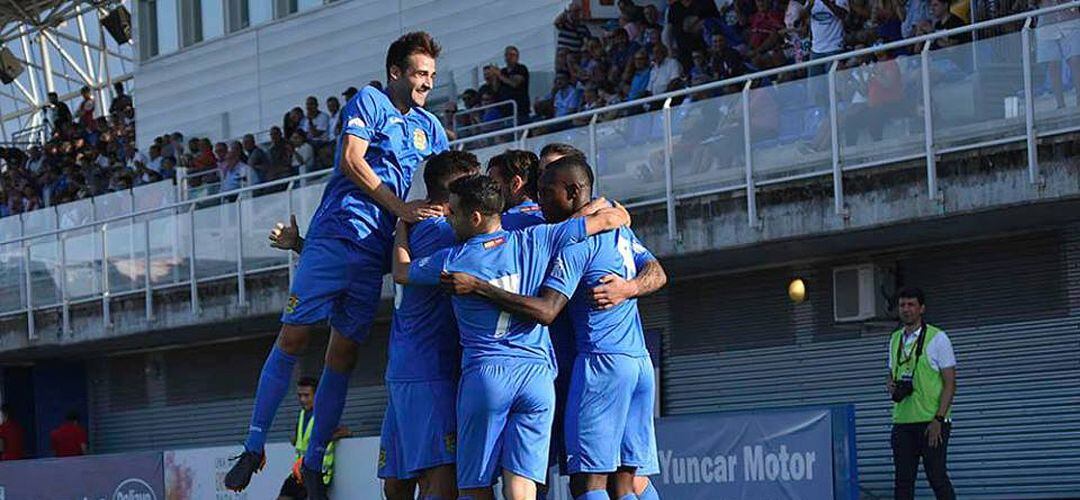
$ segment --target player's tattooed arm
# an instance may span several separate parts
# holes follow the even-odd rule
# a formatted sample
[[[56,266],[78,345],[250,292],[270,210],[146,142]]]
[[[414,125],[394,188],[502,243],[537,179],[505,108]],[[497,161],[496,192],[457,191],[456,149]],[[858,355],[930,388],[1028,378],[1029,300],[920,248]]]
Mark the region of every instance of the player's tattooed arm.
[[[392,260],[392,276],[395,283],[402,285],[408,284],[409,279],[409,269],[412,261],[409,243],[409,226],[399,219],[396,226]]]
[[[271,247],[284,250],[291,250],[298,254],[301,253],[304,243],[304,238],[299,235],[299,229],[296,221],[295,214],[290,214],[290,225],[287,226],[279,221],[271,231],[269,237]]]
[[[653,293],[664,287],[667,282],[667,276],[661,264],[656,260],[648,261],[633,279],[627,280],[616,274],[611,274],[600,278],[600,285],[592,289],[592,297],[598,308],[607,309],[614,307],[629,299],[645,296]]]
[[[352,135],[346,134],[344,141],[343,160],[340,164],[343,173],[364,190],[373,199],[381,206],[385,208],[407,223],[413,223],[427,218],[441,216],[442,212],[440,207],[432,205],[425,200],[417,200],[410,202],[405,202],[386,186],[366,161],[364,157],[368,148],[369,142]]]
[[[447,292],[458,295],[476,294],[495,303],[502,309],[515,315],[530,319],[544,325],[550,325],[565,306],[568,300],[564,295],[550,288],[543,287],[539,297],[521,295],[506,291],[494,285],[466,273],[458,273],[444,272],[441,277],[442,286]]]
[[[629,224],[631,220],[628,212],[622,205],[616,202],[612,202],[613,206],[603,208],[590,215],[585,217],[585,227],[588,235],[593,235]]]

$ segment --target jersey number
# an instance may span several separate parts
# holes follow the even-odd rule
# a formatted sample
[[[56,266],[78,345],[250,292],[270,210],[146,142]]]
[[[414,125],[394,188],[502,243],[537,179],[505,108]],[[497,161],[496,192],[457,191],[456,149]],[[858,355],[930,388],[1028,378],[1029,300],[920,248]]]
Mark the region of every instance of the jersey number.
[[[636,266],[634,258],[632,242],[626,238],[619,238],[617,246],[618,251],[623,259],[625,275],[624,278],[628,280],[633,279],[636,275]]]
[[[520,274],[512,274],[489,280],[489,283],[494,286],[507,292],[518,294],[520,291]],[[502,311],[499,315],[494,333],[494,338],[501,338],[506,335],[510,325],[511,316],[509,312]]]

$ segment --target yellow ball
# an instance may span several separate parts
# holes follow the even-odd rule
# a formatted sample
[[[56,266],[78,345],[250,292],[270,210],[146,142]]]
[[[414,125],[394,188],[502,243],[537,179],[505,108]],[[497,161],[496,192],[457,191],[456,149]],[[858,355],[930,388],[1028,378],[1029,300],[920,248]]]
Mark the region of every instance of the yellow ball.
[[[788,294],[791,300],[797,304],[803,302],[806,296],[806,290],[804,282],[800,279],[796,278],[789,283],[788,290]]]

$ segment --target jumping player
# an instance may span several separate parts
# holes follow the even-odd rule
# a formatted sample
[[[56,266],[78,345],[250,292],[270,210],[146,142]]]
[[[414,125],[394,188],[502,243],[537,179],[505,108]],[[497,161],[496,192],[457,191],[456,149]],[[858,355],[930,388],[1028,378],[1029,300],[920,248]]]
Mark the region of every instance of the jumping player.
[[[453,296],[452,303],[462,339],[462,371],[457,403],[458,431],[457,479],[461,497],[479,500],[494,498],[491,487],[501,473],[504,484],[504,496],[509,500],[534,500],[537,483],[545,480],[554,398],[553,388],[554,362],[546,327],[533,321],[520,321],[479,297]],[[602,231],[628,224],[629,216],[620,206],[595,210],[586,206],[587,216],[571,219],[559,224],[545,224],[514,232],[502,230],[500,213],[505,205],[496,182],[486,175],[458,179],[450,187],[450,220],[459,244],[413,263],[405,224],[399,224],[394,253],[394,279],[399,284],[438,284],[444,271],[472,273],[514,292],[533,294],[538,291],[552,256],[564,247]]]
[[[331,332],[324,371],[316,394],[313,431],[302,469],[310,500],[325,498],[320,469],[326,445],[343,409],[348,375],[355,363],[358,343],[366,338],[379,301],[383,275],[387,270],[395,218],[413,223],[442,213],[425,201],[404,202],[415,170],[425,158],[448,148],[445,132],[436,117],[422,108],[434,84],[435,62],[441,47],[426,33],[416,32],[403,35],[388,48],[386,60],[387,84],[384,91],[367,85],[341,111],[341,135],[338,140],[334,170],[312,222],[282,318],[283,326],[262,370],[245,449],[224,479],[227,489],[242,491],[263,463],[266,433],[287,390],[297,355],[304,350],[312,333],[329,320]]]

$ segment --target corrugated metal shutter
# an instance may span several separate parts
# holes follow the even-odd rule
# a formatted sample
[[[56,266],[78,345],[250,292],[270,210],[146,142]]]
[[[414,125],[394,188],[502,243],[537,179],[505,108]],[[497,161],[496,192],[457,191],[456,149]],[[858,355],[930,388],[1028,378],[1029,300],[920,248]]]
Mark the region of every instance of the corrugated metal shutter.
[[[248,426],[254,393],[263,361],[273,342],[273,336],[238,341],[117,356],[96,360],[92,363],[91,426],[93,444],[97,452],[110,452],[235,444],[241,442]],[[378,324],[372,332],[372,339],[363,347],[360,361],[350,380],[350,389],[342,422],[360,435],[378,435],[387,399],[382,379],[386,364],[387,324]],[[319,377],[328,334],[322,333],[312,338],[307,351],[297,364],[293,379],[306,375]],[[290,393],[279,410],[270,433],[269,441],[287,441],[293,431],[298,407],[294,396]]]
[[[942,246],[876,257],[871,260],[896,263],[899,282],[923,287],[928,292],[928,319],[947,330],[957,351],[959,384],[949,464],[959,496],[992,498],[1071,497],[1080,487],[1080,375],[1080,229],[1073,228],[961,245]],[[767,271],[712,279],[708,288],[696,280],[676,283],[670,294],[688,301],[672,321],[672,344],[695,346],[690,352],[669,351],[664,363],[664,414],[678,414],[839,403],[856,404],[860,484],[866,494],[890,499],[893,475],[889,443],[890,403],[884,391],[886,327],[864,332],[849,326],[831,325],[831,280],[821,280],[830,267],[814,265],[808,269]],[[775,298],[755,295],[751,279],[772,283],[791,274],[806,274],[822,286],[812,287],[807,303],[782,308]],[[735,350],[705,342],[732,342],[730,331],[756,336],[767,323],[783,329],[786,321],[789,331],[768,333],[768,339],[799,339],[786,345]],[[710,326],[710,318],[724,317],[707,309],[697,311],[696,322],[676,320],[694,314],[690,301],[715,307],[739,307],[745,310],[726,314],[734,320],[770,313],[790,315],[792,320],[771,319]],[[742,300],[728,301],[732,290],[750,290]],[[920,477],[920,496],[931,495],[924,479]],[[728,291],[721,299],[704,295],[718,289]],[[783,288],[774,288],[772,294],[784,298]],[[694,324],[692,331],[673,326]]]

